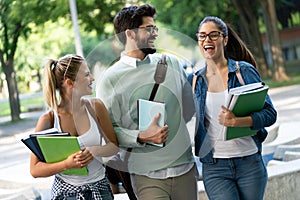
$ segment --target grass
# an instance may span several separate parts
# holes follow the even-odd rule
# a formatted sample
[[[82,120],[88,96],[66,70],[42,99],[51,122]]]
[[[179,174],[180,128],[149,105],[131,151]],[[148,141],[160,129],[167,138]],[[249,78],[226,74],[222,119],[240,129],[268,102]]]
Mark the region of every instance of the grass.
[[[265,79],[264,82],[271,88],[273,88],[287,86],[296,84],[300,84],[300,72],[292,72],[294,73],[289,73],[290,79],[289,81],[277,82],[276,82],[271,79]],[[42,106],[44,105],[44,101],[43,96],[39,97],[34,96],[34,97],[21,100],[20,99],[21,113],[28,112],[28,108],[33,107],[37,107]],[[6,100],[5,102],[0,102],[0,117],[7,116],[11,115],[10,114],[10,109],[9,104]]]
[[[269,79],[264,80],[265,83],[271,88],[281,87],[286,86],[298,84],[300,84],[300,72],[292,72],[294,73],[289,73],[290,80],[289,81],[277,82],[273,81],[275,80]]]
[[[42,106],[44,105],[44,100],[42,96],[41,97],[37,97],[29,98],[22,100],[20,100],[20,105],[21,113],[24,113],[29,111],[27,110],[31,107]],[[9,102],[7,101],[3,102],[0,102],[0,117],[7,116],[11,115],[10,114],[10,109]]]

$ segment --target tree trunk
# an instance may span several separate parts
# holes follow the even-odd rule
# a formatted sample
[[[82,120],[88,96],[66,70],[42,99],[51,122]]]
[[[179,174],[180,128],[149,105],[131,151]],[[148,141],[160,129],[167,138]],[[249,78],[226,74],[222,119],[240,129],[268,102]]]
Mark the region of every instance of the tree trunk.
[[[20,105],[19,96],[16,79],[16,75],[13,66],[13,60],[12,62],[11,60],[4,63],[2,61],[3,70],[5,74],[8,87],[9,99],[11,114],[11,119],[12,121],[19,120],[20,118]]]
[[[245,33],[245,43],[250,45],[246,45],[250,49],[254,56],[257,63],[257,67],[260,73],[263,77],[270,76],[271,76],[271,72],[268,68],[262,43],[261,39],[261,35],[259,31],[258,19],[258,15],[253,6],[256,2],[256,0],[245,0],[241,2],[240,0],[232,0],[232,2],[234,6],[237,10],[238,11],[241,22],[241,26],[243,30],[243,33]]]
[[[267,40],[269,44],[270,50],[272,55],[272,59],[274,68],[273,78],[275,81],[279,81],[290,80],[285,71],[284,62],[281,46],[278,27],[277,26],[277,22],[278,22],[275,9],[275,5],[274,0],[260,0],[260,3],[262,7],[266,26],[267,30]]]

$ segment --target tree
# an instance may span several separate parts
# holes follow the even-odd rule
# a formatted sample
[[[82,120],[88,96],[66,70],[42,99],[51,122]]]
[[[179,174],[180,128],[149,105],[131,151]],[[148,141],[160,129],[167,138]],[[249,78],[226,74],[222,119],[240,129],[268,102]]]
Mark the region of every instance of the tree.
[[[14,61],[19,39],[21,37],[27,37],[31,30],[30,25],[34,22],[38,24],[44,22],[53,15],[51,11],[53,11],[55,6],[53,2],[34,0],[29,1],[25,0],[0,0],[0,36],[1,40],[0,45],[0,54],[1,66],[6,78],[8,89],[9,99],[11,114],[12,121],[20,119],[20,109],[19,94],[16,79],[17,75],[14,68]],[[46,18],[45,13],[50,13]]]
[[[277,17],[282,26],[282,28],[288,28],[288,27],[296,25],[297,24],[294,24],[292,17],[292,13],[295,13],[300,11],[300,1],[298,0],[282,0],[278,1],[280,2],[276,1],[276,11]]]
[[[54,21],[61,17],[70,18],[69,4],[64,0],[51,1],[41,0],[0,0],[0,53],[1,67],[7,81],[11,116],[12,121],[20,119],[20,104],[18,88],[16,78],[17,74],[15,71],[15,54],[18,46],[18,42],[21,37],[26,39],[31,32],[31,27],[42,25],[48,21]],[[88,31],[96,30],[97,34],[99,37],[104,33],[105,25],[112,21],[116,8],[119,8],[125,4],[125,1],[119,0],[110,0],[106,1],[100,0],[87,0],[83,1],[79,1],[78,4],[79,20],[83,26]],[[45,30],[47,31],[47,26]]]
[[[99,38],[102,37],[107,38],[107,37],[112,35],[113,33],[113,29],[110,29],[110,31],[105,31],[105,27],[106,28],[113,23],[112,22],[117,12],[125,5],[127,1],[125,0],[105,0],[107,1],[99,0],[79,0],[81,1],[77,1],[78,15],[79,23],[84,30],[89,32],[96,31],[96,33]]]
[[[258,24],[262,17],[259,11],[262,11],[260,2],[269,2],[264,0],[225,0],[221,1],[213,0],[209,1],[189,0],[189,2],[177,0],[172,1],[166,0],[162,0],[158,1],[150,1],[156,6],[158,13],[158,17],[157,19],[165,24],[168,24],[171,29],[179,31],[193,37],[200,21],[207,15],[213,15],[221,18],[226,22],[231,24],[245,42],[254,55],[258,65],[258,69],[263,76],[274,76],[274,80],[283,80],[282,78],[278,79],[277,76],[282,73],[285,77],[285,71],[283,63],[280,67],[275,66],[275,70],[274,72],[268,67],[261,39],[261,29],[264,24]],[[274,46],[272,41],[272,49],[276,48],[276,52],[273,56],[277,64],[283,61],[282,52],[280,44],[275,44],[280,46]],[[264,14],[269,16],[272,15],[265,23],[273,22],[278,23],[277,18],[274,18],[273,13],[264,11]],[[269,34],[274,33],[278,35],[278,30],[272,29],[272,31],[266,33]],[[277,5],[281,5],[282,1],[287,2],[286,0],[276,1]],[[297,0],[289,0],[296,5]]]
[[[260,3],[263,10],[265,22],[267,30],[267,37],[270,48],[272,55],[272,59],[274,67],[274,72],[273,79],[276,81],[282,81],[289,80],[289,78],[286,73],[285,71],[284,62],[281,45],[280,41],[279,32],[277,25],[278,20],[277,19],[275,8],[275,4],[274,0],[260,0]]]
[[[258,8],[256,0],[244,0],[242,4],[239,0],[232,0],[233,5],[237,9],[241,24],[242,32],[246,34],[244,35],[244,39],[248,45],[250,50],[251,50],[256,60],[258,65],[257,66],[262,76],[271,76],[271,71],[268,69],[267,64],[265,57],[264,51],[261,40],[261,34],[259,31],[258,17],[258,13],[257,12]]]

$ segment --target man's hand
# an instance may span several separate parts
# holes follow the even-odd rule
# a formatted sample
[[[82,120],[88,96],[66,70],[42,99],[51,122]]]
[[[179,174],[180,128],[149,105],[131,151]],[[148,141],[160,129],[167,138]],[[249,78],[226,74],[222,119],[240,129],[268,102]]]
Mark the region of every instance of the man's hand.
[[[167,137],[169,132],[169,129],[167,125],[160,127],[157,124],[158,119],[159,121],[160,113],[158,113],[155,117],[150,125],[145,131],[141,131],[138,136],[138,141],[141,143],[151,142],[157,144],[163,143],[167,141]]]

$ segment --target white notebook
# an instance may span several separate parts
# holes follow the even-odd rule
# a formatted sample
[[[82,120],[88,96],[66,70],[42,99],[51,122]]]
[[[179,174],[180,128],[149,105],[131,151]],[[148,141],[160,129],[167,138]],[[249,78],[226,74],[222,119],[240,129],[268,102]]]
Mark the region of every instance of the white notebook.
[[[138,102],[138,114],[139,130],[141,130],[142,131],[147,129],[153,120],[155,116],[159,113],[160,113],[160,117],[157,125],[162,127],[163,126],[165,125],[165,103],[161,102],[150,101],[142,99],[139,99]],[[152,145],[159,146],[164,146],[164,144],[155,144],[151,143]]]

